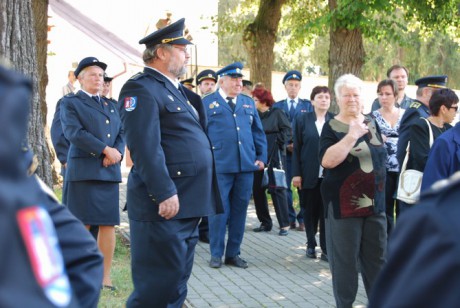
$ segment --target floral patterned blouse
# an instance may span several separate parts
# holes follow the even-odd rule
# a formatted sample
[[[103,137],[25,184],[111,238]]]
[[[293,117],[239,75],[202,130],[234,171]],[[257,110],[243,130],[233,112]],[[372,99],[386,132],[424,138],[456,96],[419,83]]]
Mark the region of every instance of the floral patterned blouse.
[[[386,167],[387,171],[394,172],[399,172],[400,168],[396,155],[397,151],[397,147],[399,135],[399,129],[401,120],[404,114],[405,110],[399,107],[399,114],[397,122],[393,128],[383,117],[379,110],[373,111],[372,114],[374,116],[382,134],[386,136],[387,138],[384,144],[388,154],[387,158]]]

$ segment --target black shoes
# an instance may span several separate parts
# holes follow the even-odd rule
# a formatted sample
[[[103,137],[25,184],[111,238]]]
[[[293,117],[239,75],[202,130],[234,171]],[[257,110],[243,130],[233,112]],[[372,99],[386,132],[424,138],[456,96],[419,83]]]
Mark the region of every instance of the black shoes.
[[[237,267],[241,268],[245,268],[244,269],[248,267],[248,265],[246,261],[242,259],[238,254],[237,256],[229,258],[225,258],[225,264],[228,265]]]
[[[220,268],[222,266],[222,262],[221,258],[215,257],[211,257],[211,259],[209,263],[209,266],[212,268]]]
[[[326,262],[328,262],[328,258],[326,253],[322,252],[320,258],[322,260]]]
[[[204,233],[199,233],[199,241],[204,243],[208,243],[210,242],[209,240],[209,236],[208,232],[202,232]]]
[[[307,248],[306,255],[307,257],[316,259],[316,253],[314,248]]]
[[[273,226],[267,226],[262,224],[258,227],[253,229],[254,232],[267,232],[271,231],[272,227]]]

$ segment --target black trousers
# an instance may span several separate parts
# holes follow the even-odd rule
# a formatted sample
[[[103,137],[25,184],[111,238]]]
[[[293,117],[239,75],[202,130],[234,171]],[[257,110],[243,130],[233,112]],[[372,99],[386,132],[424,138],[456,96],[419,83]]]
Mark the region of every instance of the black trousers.
[[[395,193],[397,189],[399,172],[393,172],[387,171],[386,178],[385,189],[387,224],[387,234],[389,235],[392,230],[393,230],[396,218],[399,213],[399,200],[395,199]]]
[[[272,220],[270,216],[267,199],[267,197],[265,193],[265,189],[261,187],[262,180],[263,174],[263,170],[254,172],[253,189],[253,197],[255,205],[256,214],[259,220],[263,225],[268,227],[272,227]],[[268,189],[271,196],[275,210],[276,215],[280,228],[289,226],[289,219],[287,198],[287,194],[286,189]]]
[[[304,218],[307,241],[307,246],[310,248],[315,248],[317,244],[315,236],[318,230],[318,225],[320,229],[320,233],[319,237],[320,241],[320,246],[323,253],[327,254],[325,235],[325,231],[324,208],[320,189],[322,178],[319,178],[317,183],[315,187],[311,189],[302,189],[300,195],[301,201],[304,206]]]

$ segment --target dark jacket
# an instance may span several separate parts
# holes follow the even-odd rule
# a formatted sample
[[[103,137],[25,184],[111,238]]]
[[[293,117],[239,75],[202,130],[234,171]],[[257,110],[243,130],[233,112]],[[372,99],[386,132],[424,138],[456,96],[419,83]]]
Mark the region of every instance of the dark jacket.
[[[145,221],[153,221],[164,220],[158,213],[159,204],[177,193],[180,203],[179,213],[172,219],[177,219],[208,216],[222,211],[222,206],[216,178],[213,155],[210,142],[206,134],[207,117],[199,96],[183,87],[182,88],[187,98],[165,77],[156,71],[147,67],[142,72],[134,76],[126,82],[121,91],[119,102],[126,140],[134,164],[129,175],[127,196],[128,212],[130,219]],[[198,118],[193,108],[198,112]]]
[[[315,112],[303,113],[298,115],[295,122],[293,136],[294,147],[292,159],[292,172],[293,176],[302,176],[302,189],[311,189],[315,187],[318,181],[320,164],[319,157],[319,144],[320,136],[318,133],[315,123],[317,118]],[[334,117],[334,114],[327,112],[325,122],[329,121],[330,119]]]
[[[290,122],[288,118],[284,112],[280,109],[270,109],[262,113],[260,111],[259,114],[266,137],[267,141],[267,160],[270,160],[271,153],[273,153],[272,161],[276,164],[272,166],[278,166],[278,155],[276,152],[277,148],[280,152],[280,156],[285,154],[285,145],[288,141],[292,139],[292,130]]]
[[[81,90],[75,94],[70,94],[64,97],[61,101],[61,120],[65,138],[70,142],[65,179],[68,181],[77,181],[94,180],[114,182],[121,182],[121,176],[120,163],[112,165],[104,168],[102,163],[105,156],[101,153],[106,146],[116,148],[123,156],[125,145],[123,139],[123,133],[121,125],[121,121],[116,107],[106,102],[104,108]]]

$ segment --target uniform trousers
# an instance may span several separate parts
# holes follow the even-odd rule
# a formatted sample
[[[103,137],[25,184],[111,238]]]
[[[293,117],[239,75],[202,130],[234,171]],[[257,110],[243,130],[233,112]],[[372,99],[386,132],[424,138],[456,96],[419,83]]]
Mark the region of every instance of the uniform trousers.
[[[338,219],[334,218],[332,202],[327,207],[328,214],[326,220],[326,241],[329,264],[332,276],[333,290],[337,308],[351,308],[355,300],[358,287],[358,276],[360,268],[367,296],[369,297],[371,289],[379,273],[385,262],[386,247],[387,243],[386,220],[386,216],[384,212],[366,217],[348,218]]]
[[[299,202],[300,206],[299,207],[299,212],[296,216],[296,212],[293,205],[293,193],[291,189],[292,177],[292,153],[288,151],[287,150],[286,157],[286,164],[285,169],[286,179],[288,187],[287,192],[288,209],[289,215],[289,219],[290,223],[294,223],[296,220],[296,218],[299,223],[304,223],[304,214],[303,212],[304,210],[301,203]]]
[[[200,217],[183,219],[159,221],[139,221],[130,219],[131,249],[131,264],[134,289],[127,302],[127,307],[158,307],[181,308],[187,296],[187,282],[192,271],[195,248],[198,241],[198,224]]]
[[[266,193],[266,189],[261,186],[264,171],[263,170],[254,172],[253,191],[253,197],[257,216],[262,225],[271,228],[273,223],[270,215],[269,210]],[[271,196],[280,228],[289,226],[289,220],[287,202],[287,194],[286,189],[277,189],[269,188],[269,192]]]
[[[218,184],[224,209],[223,214],[212,215],[208,217],[210,246],[211,256],[221,258],[224,254],[224,249],[226,258],[234,257],[240,254],[240,248],[243,238],[248,205],[252,191],[253,177],[253,172],[243,172],[239,173],[217,173]],[[225,246],[225,236],[228,224],[228,236],[227,243]]]
[[[320,188],[322,182],[322,178],[319,178],[315,187],[310,189],[302,189],[300,196],[301,198],[301,202],[304,207],[304,216],[305,228],[307,240],[307,246],[314,249],[317,245],[316,239],[316,235],[319,225],[320,231],[319,237],[322,253],[327,254],[326,242],[325,235],[325,228],[324,211],[322,198]]]

